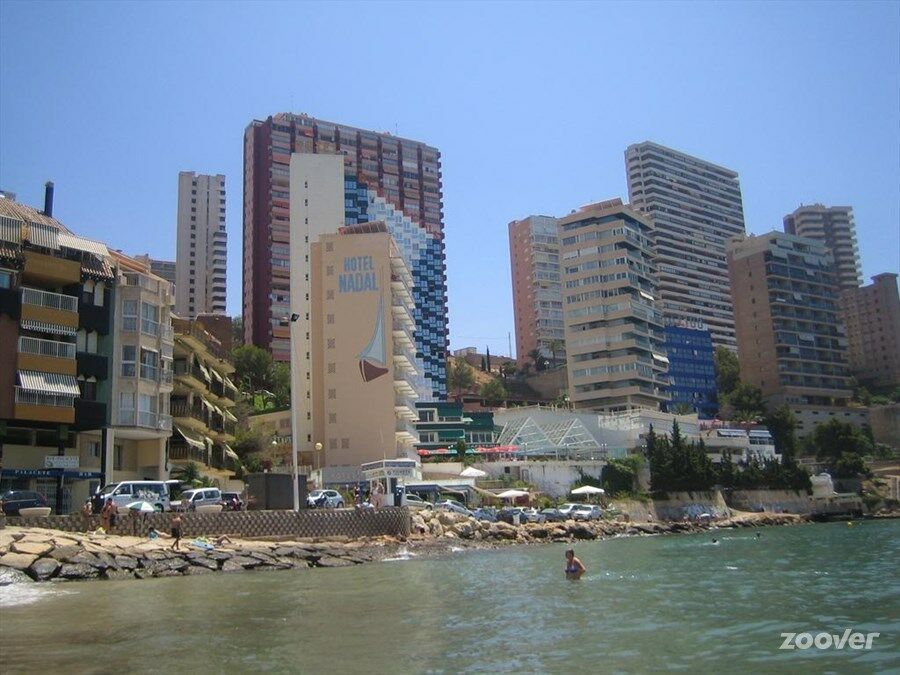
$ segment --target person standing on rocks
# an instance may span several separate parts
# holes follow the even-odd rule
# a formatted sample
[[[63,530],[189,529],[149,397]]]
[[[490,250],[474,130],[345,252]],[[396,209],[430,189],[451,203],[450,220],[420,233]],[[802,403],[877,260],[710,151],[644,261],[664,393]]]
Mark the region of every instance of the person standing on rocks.
[[[83,518],[84,524],[85,532],[90,532],[92,523],[92,504],[90,498],[88,498],[83,505],[81,509],[81,513]]]
[[[114,530],[117,525],[118,517],[118,507],[115,502],[110,499],[108,503],[110,504],[109,521],[109,527],[108,531],[110,534]]]
[[[101,522],[101,526],[105,532],[109,532],[111,528],[112,499],[107,499],[102,508],[100,514]]]
[[[181,514],[176,512],[171,522],[171,534],[174,540],[171,548],[174,550],[180,550],[180,541],[182,534],[182,518]]]

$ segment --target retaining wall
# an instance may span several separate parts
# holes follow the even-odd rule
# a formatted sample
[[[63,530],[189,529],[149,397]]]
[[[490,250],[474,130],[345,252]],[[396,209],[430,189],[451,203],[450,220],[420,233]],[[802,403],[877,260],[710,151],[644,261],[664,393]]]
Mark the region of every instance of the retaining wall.
[[[400,507],[385,507],[377,509],[351,509],[288,511],[251,511],[208,513],[187,512],[182,514],[182,531],[184,537],[225,534],[248,539],[270,537],[314,538],[398,536],[410,535],[411,522],[408,509]],[[33,527],[75,532],[94,530],[100,526],[100,516],[91,516],[90,520],[79,514],[39,517],[5,517],[6,524],[13,526]],[[156,513],[137,515],[127,513],[119,516],[114,534],[145,536],[151,526],[164,532],[169,532],[174,513]],[[4,519],[0,517],[0,527]]]

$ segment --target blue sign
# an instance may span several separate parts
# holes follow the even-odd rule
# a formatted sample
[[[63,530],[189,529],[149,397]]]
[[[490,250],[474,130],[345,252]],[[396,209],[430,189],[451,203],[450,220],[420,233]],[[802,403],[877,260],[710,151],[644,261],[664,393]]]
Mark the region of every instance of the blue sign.
[[[83,480],[98,479],[102,478],[103,474],[99,472],[95,472],[55,469],[4,469],[0,472],[0,476],[5,477],[49,478],[57,478],[61,476],[65,479]]]

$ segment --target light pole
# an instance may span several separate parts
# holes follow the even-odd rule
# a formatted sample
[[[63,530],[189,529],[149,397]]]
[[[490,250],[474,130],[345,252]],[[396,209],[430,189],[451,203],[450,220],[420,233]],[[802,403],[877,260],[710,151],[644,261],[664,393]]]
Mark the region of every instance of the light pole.
[[[300,511],[298,462],[300,429],[298,414],[299,403],[297,398],[300,394],[296,386],[291,386],[291,419],[292,441],[292,465],[293,487],[293,511]],[[293,312],[290,316],[290,364],[292,385],[299,381],[300,360],[297,354],[296,324],[301,315]]]
[[[323,444],[320,442],[316,442],[314,446],[315,451],[314,454],[314,474],[321,468],[320,463],[318,459],[319,455],[323,448]],[[317,481],[317,487],[324,488],[324,480]],[[317,478],[322,478],[318,475],[317,473]],[[321,485],[318,484],[321,481]]]

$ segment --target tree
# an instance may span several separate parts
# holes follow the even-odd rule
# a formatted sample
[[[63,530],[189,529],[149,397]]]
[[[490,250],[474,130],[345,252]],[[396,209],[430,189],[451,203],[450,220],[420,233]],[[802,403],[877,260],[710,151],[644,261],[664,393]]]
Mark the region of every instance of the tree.
[[[491,372],[491,357],[489,349],[489,347],[486,347],[486,368],[487,372]]]
[[[733,420],[741,422],[750,423],[755,422],[765,414],[765,406],[762,399],[762,394],[759,388],[739,382],[728,398],[728,400],[733,410]]]
[[[677,415],[686,415],[690,414],[694,411],[693,407],[688,404],[684,402],[679,402],[672,408],[671,412]]]
[[[471,366],[462,359],[456,359],[449,364],[447,371],[448,385],[450,389],[456,390],[457,394],[457,400],[461,401],[463,392],[471,389],[475,381],[474,371]]]
[[[480,395],[487,405],[500,405],[506,400],[508,393],[506,389],[500,380],[494,378],[482,385]]]
[[[454,446],[457,456],[459,462],[465,463],[468,447],[464,439],[459,439]]]
[[[786,404],[765,416],[764,422],[773,438],[776,451],[781,453],[783,457],[795,457],[799,449],[796,434],[798,423],[792,411]]]
[[[606,492],[608,496],[624,493],[630,495],[635,494],[637,477],[644,460],[638,455],[629,455],[620,459],[611,458],[603,468],[601,475],[601,486]]]
[[[286,407],[291,405],[291,378],[290,365],[287,363],[280,362],[273,364],[270,375],[270,384],[269,389],[274,394],[276,407]]]
[[[547,362],[546,358],[542,355],[539,349],[535,348],[528,352],[528,357],[533,361],[534,367],[536,371],[543,371],[546,367]]]
[[[720,395],[729,396],[737,386],[740,380],[740,371],[738,358],[732,350],[722,346],[717,346],[714,353],[714,361],[715,367],[717,388]]]
[[[194,462],[189,462],[186,464],[175,468],[171,471],[171,475],[182,483],[187,484],[193,487],[214,487],[218,486],[218,481],[208,476],[201,473],[200,466]]]
[[[236,440],[232,448],[242,457],[267,450],[272,440],[258,427],[253,427],[249,426],[238,426],[235,432]]]
[[[506,362],[502,362],[499,368],[501,376],[505,379],[510,376],[515,375],[517,371],[516,364],[512,361],[508,361]]]
[[[243,325],[243,320],[241,316],[232,317],[232,346],[237,347],[244,344]]]
[[[235,368],[235,375],[238,385],[249,393],[271,388],[271,384],[273,364],[272,356],[265,350],[253,345],[242,345],[232,350],[232,357]]]
[[[836,418],[832,418],[826,422],[817,426],[813,433],[813,441],[818,459],[826,459],[835,462],[840,459],[843,454],[848,453],[862,455],[870,453],[872,449],[870,441],[858,427],[848,422],[844,422]]]
[[[557,358],[557,353],[564,353],[565,345],[563,340],[556,338],[551,340],[548,346],[551,352],[553,364],[554,366],[564,362],[565,361]]]
[[[487,370],[486,360],[484,356],[482,356],[481,359],[481,371],[484,372]]]

